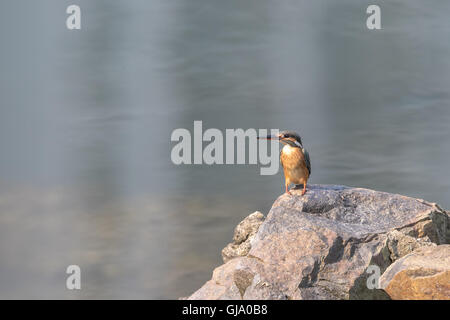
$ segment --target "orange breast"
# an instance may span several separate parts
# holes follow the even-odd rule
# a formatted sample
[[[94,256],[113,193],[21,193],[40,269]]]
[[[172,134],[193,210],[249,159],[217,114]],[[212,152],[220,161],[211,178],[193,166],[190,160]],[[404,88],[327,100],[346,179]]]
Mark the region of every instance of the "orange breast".
[[[280,156],[280,161],[283,167],[285,178],[287,183],[301,184],[306,183],[309,177],[309,172],[307,168],[303,152],[300,148],[292,147],[288,145],[285,145],[282,150]]]

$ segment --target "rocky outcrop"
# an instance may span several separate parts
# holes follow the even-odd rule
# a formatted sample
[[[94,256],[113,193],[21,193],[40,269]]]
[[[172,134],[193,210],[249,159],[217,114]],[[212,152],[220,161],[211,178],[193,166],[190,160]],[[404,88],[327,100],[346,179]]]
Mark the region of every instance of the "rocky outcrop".
[[[450,300],[450,245],[441,245],[437,246],[427,247],[420,248],[394,262],[385,272],[382,276],[380,280],[381,287],[385,290],[392,299],[398,299],[407,300],[418,299],[422,300],[427,299],[443,299]]]
[[[237,226],[233,240],[223,251],[224,264],[214,270],[212,278],[188,298],[191,299],[389,299],[388,291],[368,286],[368,278],[376,275],[368,272],[378,271],[379,276],[395,261],[417,249],[424,247],[434,248],[437,244],[450,243],[450,230],[449,215],[435,204],[404,196],[375,191],[368,189],[329,185],[308,185],[308,192],[303,196],[295,189],[292,196],[284,194],[276,200],[264,221],[262,215],[256,211]]]
[[[261,212],[257,211],[251,214],[238,224],[234,231],[233,242],[227,245],[222,251],[222,258],[225,263],[231,259],[239,256],[243,256],[247,255],[251,247],[250,243],[253,239],[260,226],[264,220],[264,216]]]

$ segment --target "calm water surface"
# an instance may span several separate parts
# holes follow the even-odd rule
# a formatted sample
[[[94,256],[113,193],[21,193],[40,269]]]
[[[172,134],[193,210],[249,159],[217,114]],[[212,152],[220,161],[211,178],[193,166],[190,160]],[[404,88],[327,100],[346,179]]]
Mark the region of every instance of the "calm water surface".
[[[368,31],[365,26],[367,1],[254,1],[78,0],[82,10],[82,31],[68,31],[65,27],[67,1],[38,1],[6,0],[0,3],[0,298],[176,298],[190,294],[211,276],[212,269],[221,263],[220,251],[231,239],[234,226],[255,209],[267,213],[273,201],[283,192],[283,176],[260,176],[257,165],[221,166],[174,166],[170,160],[170,133],[177,128],[193,129],[193,120],[202,120],[204,128],[279,128],[299,131],[311,155],[313,170],[311,183],[333,183],[372,188],[427,199],[450,209],[450,26],[448,1],[391,1],[382,3],[382,31]],[[82,269],[82,291],[65,290],[66,266],[77,263]]]

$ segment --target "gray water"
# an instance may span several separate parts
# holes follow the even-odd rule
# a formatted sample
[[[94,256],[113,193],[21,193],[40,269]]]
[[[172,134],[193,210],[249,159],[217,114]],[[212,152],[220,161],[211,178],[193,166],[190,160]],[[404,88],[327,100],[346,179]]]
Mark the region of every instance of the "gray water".
[[[202,120],[204,128],[275,128],[296,130],[301,134],[312,159],[312,182],[365,187],[423,198],[450,209],[450,40],[449,1],[381,1],[382,30],[370,31],[365,26],[367,1],[260,1],[77,0],[82,9],[82,30],[70,31],[65,28],[66,7],[76,1],[44,0],[39,1],[5,0],[0,2],[0,298],[175,298],[188,295],[210,278],[213,268],[221,263],[220,250],[231,240],[234,226],[255,209],[267,213],[273,201],[283,192],[283,175],[261,176],[257,165],[174,166],[170,160],[170,133],[177,128],[193,129],[193,120]],[[82,290],[69,291],[65,288],[67,265],[80,265]]]

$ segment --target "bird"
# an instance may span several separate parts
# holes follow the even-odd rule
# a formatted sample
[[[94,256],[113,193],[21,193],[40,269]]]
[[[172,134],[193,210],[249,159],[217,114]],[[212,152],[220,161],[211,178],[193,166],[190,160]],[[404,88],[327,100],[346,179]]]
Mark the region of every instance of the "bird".
[[[311,174],[311,163],[309,153],[304,147],[300,135],[293,131],[283,131],[276,135],[269,135],[266,137],[258,137],[258,139],[277,140],[284,145],[280,152],[280,161],[283,168],[285,180],[285,192],[290,195],[289,186],[291,183],[296,184],[303,184],[303,189],[301,193],[302,197],[306,192],[307,182]]]

